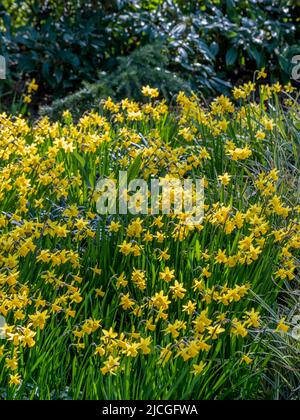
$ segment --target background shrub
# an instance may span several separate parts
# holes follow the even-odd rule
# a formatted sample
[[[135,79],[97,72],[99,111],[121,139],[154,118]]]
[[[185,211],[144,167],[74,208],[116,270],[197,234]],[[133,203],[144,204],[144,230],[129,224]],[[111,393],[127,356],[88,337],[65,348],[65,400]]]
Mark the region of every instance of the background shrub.
[[[55,100],[50,106],[43,107],[40,112],[41,115],[47,115],[53,119],[59,118],[65,109],[69,109],[75,119],[79,118],[84,112],[93,109],[100,109],[101,98],[109,96],[115,99],[120,99],[126,97],[141,100],[141,85],[148,85],[159,88],[166,100],[170,100],[172,96],[181,91],[190,92],[190,84],[175,73],[168,70],[169,60],[164,48],[162,44],[158,43],[153,44],[138,48],[126,57],[119,57],[116,61],[116,69],[110,73],[104,73],[99,75],[99,81],[92,84],[88,84],[83,88],[65,98]]]
[[[38,104],[60,98],[81,88],[84,82],[99,84],[99,73],[104,72],[112,77],[104,78],[113,90],[115,77],[123,79],[121,91],[134,94],[133,82],[136,72],[136,57],[132,53],[144,46],[159,42],[163,46],[165,59],[162,66],[171,74],[176,75],[194,90],[200,90],[209,95],[216,92],[227,92],[232,82],[250,78],[254,70],[265,67],[274,79],[286,80],[290,78],[291,55],[300,50],[297,44],[300,35],[297,11],[300,4],[299,0],[280,1],[275,3],[270,0],[238,0],[193,1],[185,2],[180,0],[148,1],[126,0],[105,1],[95,0],[86,1],[72,0],[63,2],[56,0],[41,0],[3,1],[0,10],[0,53],[6,56],[9,64],[9,77],[5,84],[1,83],[2,95],[9,92],[7,103],[11,100],[12,95],[21,92],[25,78],[36,78],[40,86]],[[157,54],[155,63],[151,57],[147,71],[151,67],[151,73],[155,75],[155,69],[161,66],[161,55]],[[156,84],[165,85],[166,72],[156,72]],[[129,77],[127,87],[125,78],[119,73],[125,68]]]

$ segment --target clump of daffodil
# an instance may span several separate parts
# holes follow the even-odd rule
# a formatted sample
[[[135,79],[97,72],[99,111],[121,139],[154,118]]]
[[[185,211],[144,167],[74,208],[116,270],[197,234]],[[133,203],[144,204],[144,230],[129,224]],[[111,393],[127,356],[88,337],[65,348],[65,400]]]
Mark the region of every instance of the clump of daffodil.
[[[159,101],[159,90],[148,86],[141,88],[146,99],[142,104],[127,98],[115,103],[110,97],[103,101],[101,112],[91,111],[75,122],[67,109],[59,123],[42,118],[32,125],[24,118],[0,114],[0,315],[5,319],[4,340],[0,347],[1,379],[14,394],[31,387],[37,382],[65,377],[61,381],[46,384],[51,391],[65,385],[76,396],[118,398],[136,391],[135,380],[143,371],[149,388],[171,390],[181,374],[183,395],[205,396],[214,388],[214,397],[231,382],[233,376],[246,383],[255,373],[249,369],[264,366],[267,350],[259,339],[266,330],[276,337],[289,333],[289,323],[283,318],[275,324],[268,320],[261,298],[272,307],[286,282],[291,289],[297,280],[300,243],[299,206],[284,184],[292,179],[289,165],[272,158],[283,148],[276,144],[278,133],[284,133],[283,118],[276,119],[266,105],[280,94],[292,94],[292,86],[260,85],[251,82],[233,88],[233,100],[221,94],[206,107],[195,95],[189,96],[181,91],[177,97],[177,108],[170,109],[164,100]],[[158,179],[160,188],[171,180],[204,178],[204,217],[198,224],[190,225],[184,212],[171,211],[180,203],[180,189],[170,189],[168,197],[159,195],[156,213],[151,214],[151,205],[141,193],[124,189],[121,198],[133,212],[128,214],[99,215],[96,202],[105,192],[96,188],[99,177],[117,180],[119,172],[127,170],[151,184],[152,179]],[[28,86],[24,100],[27,104],[38,87],[34,79]],[[284,117],[295,119],[294,104]],[[260,81],[268,77],[264,68],[256,76]],[[170,202],[170,213],[159,213],[166,203]],[[200,387],[202,381],[208,381],[205,389]],[[291,135],[287,128],[285,138]]]

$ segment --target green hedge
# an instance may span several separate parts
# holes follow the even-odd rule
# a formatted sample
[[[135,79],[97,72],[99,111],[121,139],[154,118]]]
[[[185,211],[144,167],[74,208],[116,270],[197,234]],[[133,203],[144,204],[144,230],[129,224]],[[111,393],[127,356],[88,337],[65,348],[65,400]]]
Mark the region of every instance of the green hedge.
[[[164,46],[164,55],[167,59],[166,70],[171,74],[176,75],[193,89],[201,90],[206,93],[225,92],[232,82],[245,78],[258,68],[265,67],[271,76],[285,81],[291,77],[291,56],[299,52],[298,42],[300,33],[298,16],[299,0],[280,1],[254,0],[183,1],[179,0],[151,1],[125,0],[121,1],[75,0],[63,2],[57,0],[47,1],[35,0],[11,1],[5,0],[0,7],[0,53],[8,59],[8,80],[1,84],[2,93],[22,90],[22,80],[35,77],[40,86],[40,99],[48,102],[53,98],[62,98],[82,87],[82,82],[92,83],[98,81],[100,71],[112,75],[120,65],[120,57],[132,57],[132,53],[138,48],[158,42]],[[164,71],[160,80],[160,73],[156,74],[158,84],[164,83]],[[130,74],[130,60],[126,65]],[[153,68],[160,67],[160,60]],[[126,87],[127,93],[132,87]]]

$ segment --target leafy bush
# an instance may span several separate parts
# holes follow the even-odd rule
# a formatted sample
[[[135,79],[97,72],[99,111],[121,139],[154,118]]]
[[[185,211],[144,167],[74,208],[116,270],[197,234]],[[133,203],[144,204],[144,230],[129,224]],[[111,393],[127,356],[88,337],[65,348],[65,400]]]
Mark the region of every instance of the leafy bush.
[[[196,2],[177,2],[169,1],[163,2],[162,13],[159,26],[168,42],[170,53],[181,72],[193,72],[194,80],[198,87],[223,91],[224,80],[235,80],[242,77],[248,78],[257,68],[266,67],[273,77],[289,78],[288,68],[282,65],[281,58],[289,46],[297,42],[300,34],[296,11],[297,7],[296,3],[292,1],[275,3],[269,0],[225,1],[212,1]]]
[[[137,49],[127,57],[121,57],[116,60],[116,69],[110,73],[99,75],[100,81],[95,83],[86,85],[86,87],[73,94],[70,95],[63,99],[59,99],[55,101],[49,106],[44,107],[39,111],[42,116],[46,115],[54,119],[59,118],[64,110],[69,109],[76,120],[84,112],[93,109],[99,110],[101,99],[110,96],[115,99],[120,99],[126,97],[132,98],[138,100],[142,100],[142,96],[140,88],[143,85],[148,85],[160,88],[163,95],[166,100],[170,100],[172,96],[181,91],[190,92],[190,84],[185,80],[181,79],[178,75],[167,70],[169,62],[168,57],[163,46],[158,43],[154,43]]]
[[[80,1],[71,0],[63,3],[55,0],[44,2],[33,0],[24,2],[7,1],[2,4],[0,37],[2,54],[7,56],[9,63],[9,90],[15,80],[15,89],[19,88],[17,81],[30,77],[36,79],[41,86],[40,91],[41,96],[62,97],[81,88],[83,82],[96,82],[100,72],[114,73],[116,68],[125,65],[127,74],[136,73],[136,67],[130,68],[130,59],[124,64],[120,58],[130,56],[139,47],[158,42],[163,44],[168,57],[166,69],[188,82],[191,89],[200,89],[209,94],[213,92],[228,92],[230,81],[247,78],[258,68],[266,67],[272,78],[279,78],[285,81],[290,77],[290,51],[295,51],[300,34],[297,19],[297,9],[299,1],[285,1],[275,3],[270,0],[217,0],[213,2],[207,0],[186,2],[177,0],[151,1],[124,0],[120,1]],[[160,62],[156,62],[153,68],[160,66]],[[127,86],[124,90],[132,90]]]
[[[107,40],[107,34],[105,33],[104,16],[100,8],[95,14],[86,10],[79,10],[69,15],[62,15],[57,20],[54,13],[56,9],[50,7],[44,10],[38,9],[33,21],[19,27],[12,27],[9,14],[2,14],[6,29],[6,32],[2,34],[2,53],[8,57],[10,76],[16,78],[24,74],[31,78],[36,78],[45,92],[59,96],[80,86],[82,80],[94,80],[96,69],[100,67],[105,58]]]

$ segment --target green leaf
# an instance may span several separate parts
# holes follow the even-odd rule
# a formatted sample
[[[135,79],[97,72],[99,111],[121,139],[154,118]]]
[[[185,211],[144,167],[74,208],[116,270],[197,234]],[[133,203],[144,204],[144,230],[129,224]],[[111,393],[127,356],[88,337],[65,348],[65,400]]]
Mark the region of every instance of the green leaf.
[[[83,169],[85,165],[85,160],[78,152],[74,151],[73,154],[77,160],[80,164]]]
[[[128,182],[129,182],[134,179],[135,179],[138,174],[141,167],[142,161],[142,157],[141,155],[137,155],[137,156],[133,162],[130,166],[128,172]]]
[[[236,48],[234,47],[233,47],[229,49],[226,54],[226,65],[228,66],[232,66],[236,61],[238,56],[238,52]]]

